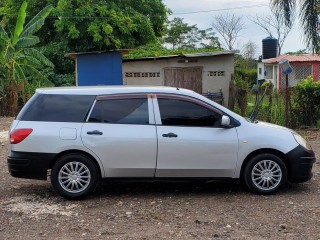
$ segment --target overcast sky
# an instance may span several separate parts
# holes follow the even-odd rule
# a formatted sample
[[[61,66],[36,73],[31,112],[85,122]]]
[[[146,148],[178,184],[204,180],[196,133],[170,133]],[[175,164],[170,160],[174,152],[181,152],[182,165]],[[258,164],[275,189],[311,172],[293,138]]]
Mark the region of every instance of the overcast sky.
[[[170,21],[175,17],[179,17],[184,19],[184,21],[191,25],[197,24],[199,29],[205,29],[211,27],[214,15],[226,12],[234,13],[238,16],[242,16],[247,28],[240,32],[240,36],[236,44],[237,49],[241,50],[242,46],[250,40],[256,43],[258,47],[258,51],[257,55],[261,55],[262,47],[262,39],[267,37],[267,34],[262,31],[259,27],[250,21],[247,17],[251,16],[255,17],[257,14],[261,16],[270,14],[269,0],[163,0],[164,4],[174,13],[169,18]],[[291,51],[297,51],[305,48],[305,44],[303,42],[302,34],[300,30],[301,28],[298,23],[296,23],[285,41],[282,52],[283,53]],[[197,13],[191,13],[193,12],[199,12]],[[185,13],[187,14],[180,14]]]

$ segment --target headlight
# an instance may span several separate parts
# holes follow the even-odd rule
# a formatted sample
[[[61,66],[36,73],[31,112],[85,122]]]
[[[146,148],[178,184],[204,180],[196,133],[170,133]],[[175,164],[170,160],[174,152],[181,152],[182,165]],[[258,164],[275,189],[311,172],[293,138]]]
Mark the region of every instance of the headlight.
[[[312,150],[311,145],[300,135],[296,133],[293,133],[294,139],[295,137],[296,142],[308,150]]]

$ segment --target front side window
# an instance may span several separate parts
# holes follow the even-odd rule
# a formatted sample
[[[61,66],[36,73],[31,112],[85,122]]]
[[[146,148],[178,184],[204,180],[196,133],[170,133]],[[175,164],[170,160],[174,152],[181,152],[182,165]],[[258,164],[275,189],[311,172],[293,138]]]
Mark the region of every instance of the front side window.
[[[149,124],[148,103],[147,98],[139,98],[131,99],[112,99],[98,100],[95,105],[91,113],[88,122],[97,122],[117,124]]]
[[[196,103],[185,100],[175,99],[171,99],[159,98],[158,103],[161,117],[162,125],[171,126],[182,126],[205,127],[220,127],[222,115],[212,110]]]

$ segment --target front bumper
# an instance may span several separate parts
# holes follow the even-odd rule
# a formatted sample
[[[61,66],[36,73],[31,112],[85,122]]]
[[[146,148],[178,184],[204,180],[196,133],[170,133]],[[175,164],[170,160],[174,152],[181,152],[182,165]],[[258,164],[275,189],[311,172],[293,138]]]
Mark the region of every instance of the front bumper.
[[[316,161],[315,153],[311,150],[308,150],[303,147],[299,145],[299,146],[287,153],[288,165],[288,180],[291,182],[299,183],[300,182],[305,182],[311,179],[313,175],[312,173],[312,169],[313,165]]]
[[[47,179],[47,171],[50,165],[56,154],[46,153],[21,152],[11,151],[7,159],[8,169],[12,177],[32,179],[45,180]]]

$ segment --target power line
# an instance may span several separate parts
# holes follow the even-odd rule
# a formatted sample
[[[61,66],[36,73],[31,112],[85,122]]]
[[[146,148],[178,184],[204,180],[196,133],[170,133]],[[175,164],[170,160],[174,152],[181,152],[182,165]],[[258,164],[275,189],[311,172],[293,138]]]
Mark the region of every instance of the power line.
[[[223,11],[234,10],[246,9],[253,8],[270,6],[267,4],[258,4],[256,5],[252,5],[236,7],[229,8],[225,8],[208,10],[195,11],[191,12],[174,13],[169,16],[182,15],[193,14],[211,12]],[[46,18],[53,19],[57,19],[61,20],[62,18],[67,19],[107,19],[110,17],[92,16],[49,16]],[[15,16],[15,14],[0,14],[0,16]]]
[[[181,15],[194,14],[198,13],[213,12],[220,11],[235,10],[244,9],[260,7],[270,6],[267,4],[260,4],[256,5],[253,5],[237,7],[229,8],[216,9],[208,10],[197,11],[191,12],[176,13],[170,14],[173,15]]]
[[[216,9],[208,10],[196,11],[192,12],[176,13],[171,14],[170,16],[178,15],[182,15],[193,14],[211,12],[222,11],[235,10],[253,8],[259,7],[263,7],[270,6],[267,4],[259,4],[255,5],[252,5],[244,6],[229,8]],[[50,16],[47,18],[54,18],[63,19],[61,18],[70,19],[75,19],[79,18],[86,19],[105,19],[109,17],[97,17],[95,16],[91,17],[69,16]]]

